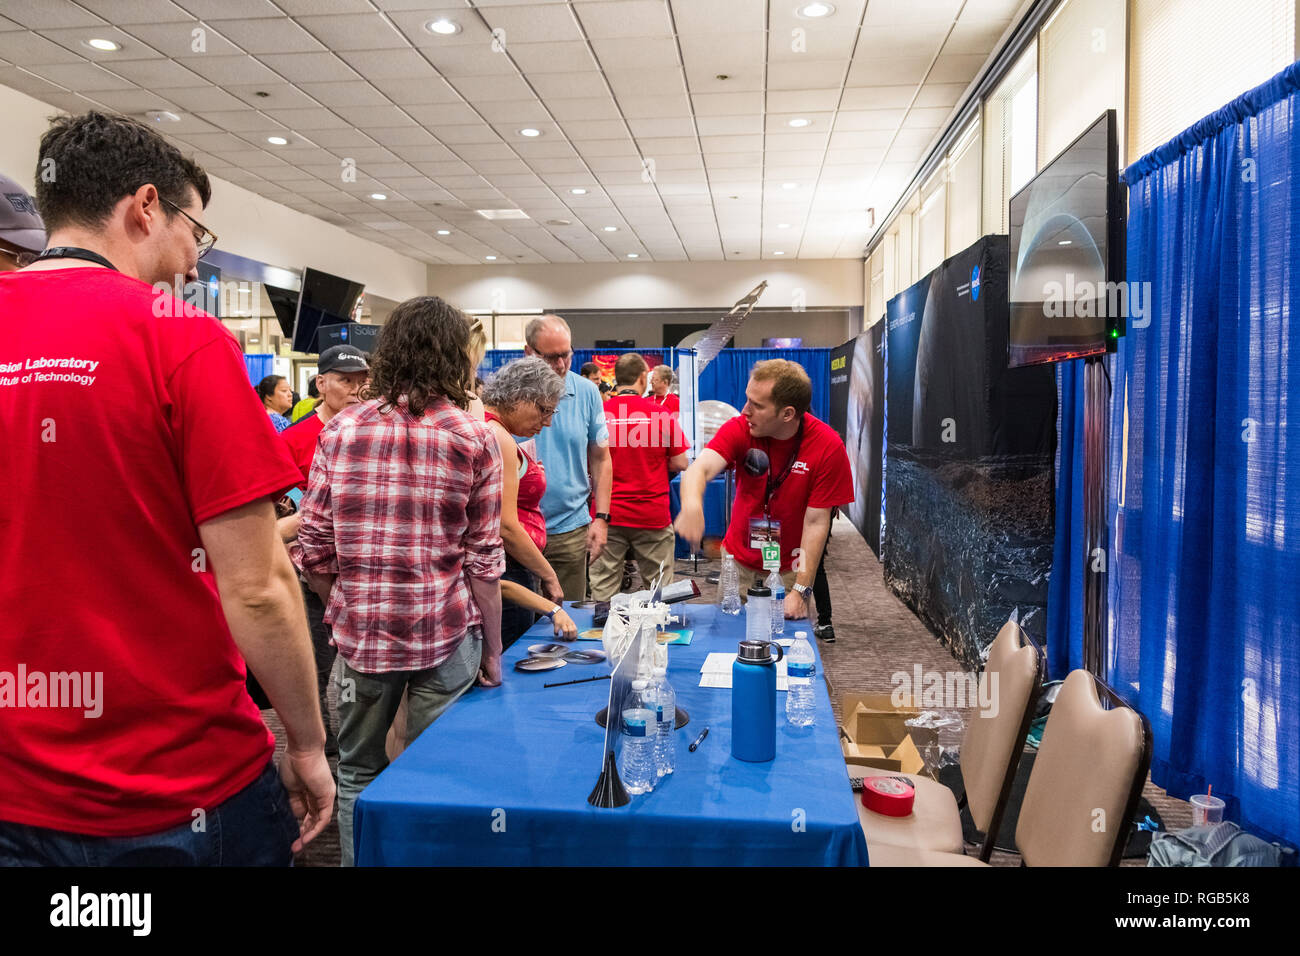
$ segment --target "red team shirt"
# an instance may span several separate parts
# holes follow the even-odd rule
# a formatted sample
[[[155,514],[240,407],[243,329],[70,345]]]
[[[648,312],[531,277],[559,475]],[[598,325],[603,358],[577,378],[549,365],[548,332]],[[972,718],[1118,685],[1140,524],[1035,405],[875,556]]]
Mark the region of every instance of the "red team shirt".
[[[798,458],[769,504],[771,517],[781,522],[782,572],[790,570],[796,548],[800,548],[805,510],[810,507],[824,508],[850,504],[855,498],[848,456],[836,431],[810,414],[805,415],[804,433]],[[762,567],[761,553],[750,547],[749,518],[762,517],[767,478],[750,476],[741,466],[750,447],[760,448],[769,455],[771,475],[781,475],[793,449],[795,438],[781,441],[766,438],[751,438],[745,417],[741,414],[724,424],[707,446],[723,457],[736,472],[736,494],[732,520],[724,540],[725,549],[750,570]]]
[[[688,451],[684,433],[675,414],[649,399],[633,395],[618,395],[605,402],[604,411],[609,432],[613,477],[610,512],[612,525],[648,529],[663,529],[671,524],[668,459]]]
[[[313,458],[317,447],[317,442],[324,424],[314,409],[312,412],[292,424],[280,433],[294,462],[300,470],[302,478],[296,487],[305,492]]]
[[[90,835],[130,837],[190,823],[194,808],[213,808],[257,779],[272,754],[274,741],[245,690],[245,665],[228,629],[197,526],[238,506],[286,491],[301,479],[254,392],[235,338],[215,319],[155,293],[149,285],[107,269],[81,268],[0,275],[0,312],[6,327],[0,346],[0,432],[5,442],[0,498],[0,820]]]

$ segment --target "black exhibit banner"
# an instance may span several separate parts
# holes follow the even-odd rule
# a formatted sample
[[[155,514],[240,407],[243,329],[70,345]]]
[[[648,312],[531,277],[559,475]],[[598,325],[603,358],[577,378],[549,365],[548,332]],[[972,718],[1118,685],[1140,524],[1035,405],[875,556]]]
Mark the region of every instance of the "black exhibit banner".
[[[1008,245],[1006,236],[986,236],[889,301],[886,318],[886,429],[883,553],[885,582],[966,666],[978,667],[982,652],[1014,611],[1032,632],[1043,633],[1032,618],[1045,612],[1053,542],[1052,488],[1056,392],[1051,367],[1008,369]]]
[[[885,396],[884,321],[883,317],[852,342],[847,391],[845,443],[853,475],[855,498],[849,509],[849,518],[879,559],[880,552],[882,507],[883,432],[885,416]]]
[[[828,423],[840,436],[842,440],[846,440],[846,424],[849,396],[849,381],[853,355],[857,339],[855,338],[833,349],[830,356],[829,411]]]

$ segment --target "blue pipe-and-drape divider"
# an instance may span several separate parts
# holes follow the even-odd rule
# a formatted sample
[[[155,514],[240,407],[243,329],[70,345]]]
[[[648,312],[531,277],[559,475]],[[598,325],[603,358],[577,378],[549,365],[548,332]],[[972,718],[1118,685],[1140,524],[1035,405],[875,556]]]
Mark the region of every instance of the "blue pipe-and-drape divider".
[[[797,362],[808,372],[812,385],[812,413],[823,421],[828,421],[830,400],[830,355],[832,350],[827,348],[777,349],[747,348],[728,348],[722,350],[701,374],[699,400],[720,400],[740,409],[745,403],[745,389],[751,368],[758,361],[775,358],[782,358]],[[478,374],[485,379],[510,361],[523,356],[522,350],[495,350],[487,352]],[[607,355],[619,350],[601,349],[575,349],[571,367],[576,371],[595,354]],[[676,349],[631,349],[640,353],[662,353],[667,364],[676,368]]]
[[[1148,718],[1153,732],[1152,781],[1180,799],[1207,790],[1227,801],[1227,817],[1269,838],[1300,844],[1300,441],[1288,441],[1288,411],[1300,408],[1300,363],[1292,361],[1300,286],[1300,67],[1298,62],[1136,162],[1123,173],[1130,192],[1127,245],[1128,322],[1113,362],[1109,459],[1108,678]],[[1081,526],[1082,369],[1073,363],[1059,372],[1063,404],[1058,491],[1057,558],[1053,569],[1048,646],[1054,675],[1078,665],[1082,632],[1082,549],[1072,536]]]

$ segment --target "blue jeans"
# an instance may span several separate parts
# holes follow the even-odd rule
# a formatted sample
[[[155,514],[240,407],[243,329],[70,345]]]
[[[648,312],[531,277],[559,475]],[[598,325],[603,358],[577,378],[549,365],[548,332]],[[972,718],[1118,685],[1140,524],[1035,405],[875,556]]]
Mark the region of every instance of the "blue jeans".
[[[154,834],[126,837],[98,837],[0,821],[0,867],[13,866],[107,867],[114,866],[292,866],[291,843],[298,838],[299,828],[272,759],[257,780],[214,808],[207,809],[203,817]],[[202,819],[202,832],[194,832]]]

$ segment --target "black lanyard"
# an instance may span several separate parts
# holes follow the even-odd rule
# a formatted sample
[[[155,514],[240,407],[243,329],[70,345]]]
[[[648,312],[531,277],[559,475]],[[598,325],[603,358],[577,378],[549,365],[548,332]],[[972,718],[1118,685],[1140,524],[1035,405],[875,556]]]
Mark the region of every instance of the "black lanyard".
[[[119,271],[107,258],[90,250],[78,247],[62,246],[48,248],[38,255],[35,261],[64,258],[79,259],[95,263],[106,267],[114,271]]]
[[[766,479],[766,486],[764,502],[764,517],[770,519],[770,502],[788,477],[797,458],[800,450],[804,431],[804,419],[801,415],[799,424],[790,455],[780,475],[774,478],[769,467]],[[770,448],[770,441],[768,441],[769,448],[765,449],[768,453],[769,463],[771,459]]]

